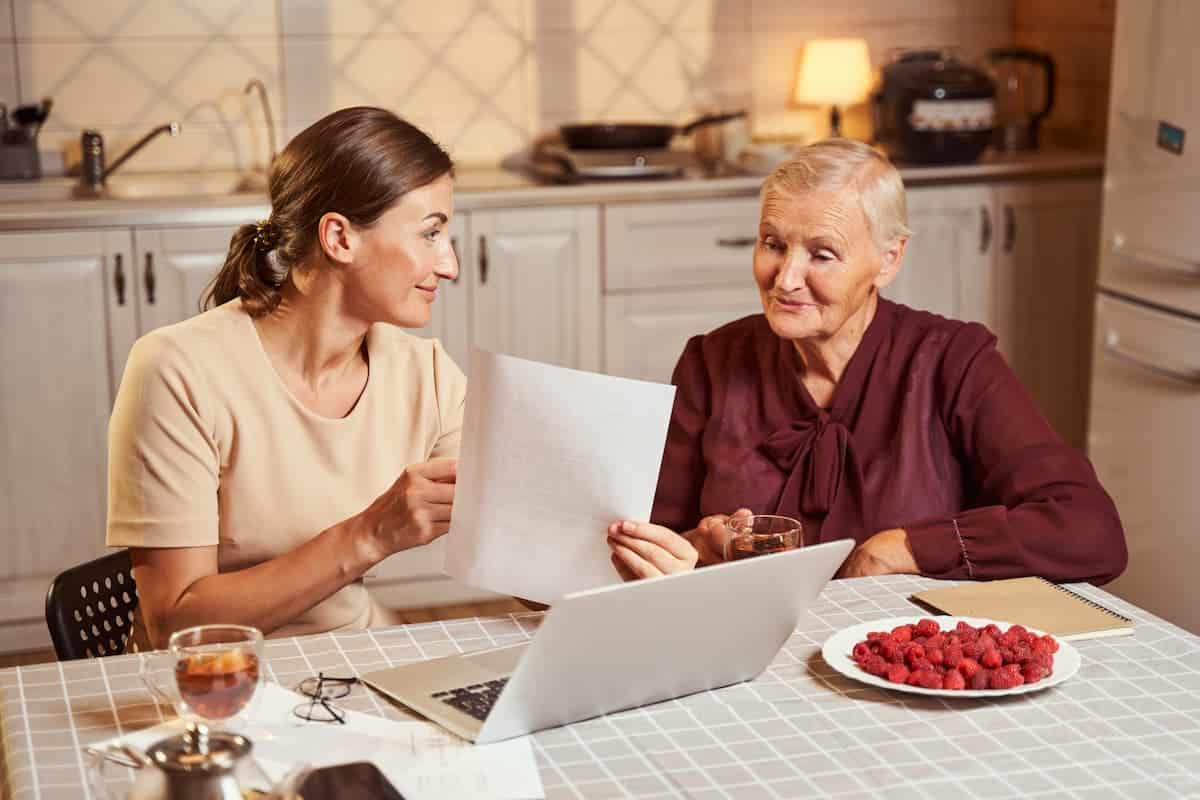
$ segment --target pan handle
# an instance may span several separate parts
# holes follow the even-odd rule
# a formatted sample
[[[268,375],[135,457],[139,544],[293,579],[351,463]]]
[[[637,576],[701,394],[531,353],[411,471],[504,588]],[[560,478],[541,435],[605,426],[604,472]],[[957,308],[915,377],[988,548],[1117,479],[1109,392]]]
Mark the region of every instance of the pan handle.
[[[729,121],[747,116],[747,111],[741,110],[736,112],[704,115],[677,129],[677,133],[684,135],[688,134],[697,128],[708,125]]]

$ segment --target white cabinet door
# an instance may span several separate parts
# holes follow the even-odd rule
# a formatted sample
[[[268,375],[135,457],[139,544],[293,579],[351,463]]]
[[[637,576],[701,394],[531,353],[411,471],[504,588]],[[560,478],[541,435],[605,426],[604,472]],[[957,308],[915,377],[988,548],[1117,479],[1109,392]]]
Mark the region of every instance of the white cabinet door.
[[[474,212],[469,217],[473,250],[463,266],[471,275],[472,343],[490,350],[544,362],[593,371],[600,368],[599,210],[595,207],[566,207]]]
[[[134,235],[137,255],[136,268],[136,289],[140,314],[140,327],[142,333],[189,318],[199,312],[199,303],[202,293],[223,265],[235,226],[189,228],[135,228]]]
[[[57,233],[0,233],[0,530],[4,536],[4,557],[0,559],[0,582],[6,586],[0,611],[0,650],[41,646],[46,637],[41,617],[48,578],[65,568],[103,553],[106,506],[107,424],[122,364],[115,354],[126,353],[136,335],[136,307],[131,273],[131,241],[127,231],[72,231]]]
[[[430,323],[424,328],[411,331],[418,335],[435,337],[440,340],[446,351],[460,368],[466,372],[470,343],[471,315],[470,296],[470,275],[467,265],[473,251],[469,245],[469,216],[465,214],[455,215],[450,227],[452,246],[459,260],[459,277],[452,281],[439,281],[438,296],[434,304]]]
[[[992,280],[993,243],[995,228],[991,188],[984,185],[958,187],[932,187],[907,190],[909,226],[913,233],[907,247],[901,271],[892,284],[883,291],[884,296],[914,308],[930,311],[950,318],[977,321],[991,327],[995,325],[994,298]]]
[[[608,295],[605,299],[605,372],[625,377],[669,383],[675,366],[687,341],[693,336],[710,331],[728,322],[763,310],[756,289],[748,280],[746,286]]]
[[[997,223],[995,269],[999,324],[1008,357],[1014,369],[1052,426],[1071,444],[1083,448],[1085,436],[1093,312],[1093,291],[1096,281],[1100,225],[1101,186],[1098,179],[1063,181],[1031,181],[997,185],[994,190]]]

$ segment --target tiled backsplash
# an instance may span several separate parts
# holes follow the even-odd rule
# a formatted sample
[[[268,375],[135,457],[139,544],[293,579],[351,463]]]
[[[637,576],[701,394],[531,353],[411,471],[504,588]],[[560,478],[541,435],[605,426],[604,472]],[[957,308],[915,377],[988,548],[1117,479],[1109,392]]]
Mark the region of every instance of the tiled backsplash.
[[[707,108],[750,108],[755,131],[821,134],[824,115],[786,110],[796,52],[809,37],[865,36],[877,64],[895,47],[953,43],[972,55],[1013,41],[1015,0],[433,0],[0,0],[0,100],[30,102],[52,95],[56,106],[42,134],[42,149],[77,151],[79,131],[90,126],[103,132],[113,155],[152,126],[174,118],[184,124],[178,139],[159,139],[129,164],[130,170],[243,168],[264,162],[269,151],[260,107],[241,92],[249,77],[260,77],[268,87],[282,140],[336,107],[366,103],[388,107],[432,132],[460,162],[494,163],[560,122],[582,119],[682,121]],[[862,111],[848,115],[849,133],[864,125]]]

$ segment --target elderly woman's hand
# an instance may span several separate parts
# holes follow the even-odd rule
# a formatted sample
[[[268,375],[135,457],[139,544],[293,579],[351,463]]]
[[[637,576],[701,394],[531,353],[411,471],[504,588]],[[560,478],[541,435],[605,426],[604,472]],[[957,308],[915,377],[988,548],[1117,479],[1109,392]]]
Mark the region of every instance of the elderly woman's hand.
[[[608,528],[608,542],[612,552],[611,560],[619,575],[627,581],[692,570],[697,563],[698,555],[696,548],[684,537],[665,527],[649,523],[626,520],[612,523]]]
[[[697,550],[699,555],[698,564],[709,565],[723,562],[725,558],[725,546],[727,538],[726,523],[731,517],[748,516],[752,514],[751,509],[741,508],[730,514],[715,514],[703,518],[694,530],[683,534]]]
[[[889,529],[876,533],[855,548],[839,570],[837,577],[846,578],[891,574],[917,574],[919,570],[908,542],[907,532],[902,529]]]

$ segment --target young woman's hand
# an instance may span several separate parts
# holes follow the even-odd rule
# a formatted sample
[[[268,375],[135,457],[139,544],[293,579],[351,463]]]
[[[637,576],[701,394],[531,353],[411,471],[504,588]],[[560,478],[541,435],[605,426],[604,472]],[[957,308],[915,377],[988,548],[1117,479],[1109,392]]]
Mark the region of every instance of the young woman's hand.
[[[684,534],[699,553],[699,565],[709,565],[723,562],[725,558],[725,545],[728,535],[725,527],[728,520],[732,517],[748,516],[752,513],[750,509],[742,508],[730,514],[715,514],[703,518],[695,529]]]
[[[698,554],[696,548],[684,537],[665,527],[649,523],[626,520],[612,523],[608,528],[608,543],[612,552],[611,560],[619,575],[626,581],[659,576],[693,569],[697,562]]]
[[[445,534],[449,530],[458,462],[456,458],[443,457],[408,466],[392,486],[375,500],[360,516],[367,527],[368,536],[378,550],[379,560],[399,551],[426,544]]]

